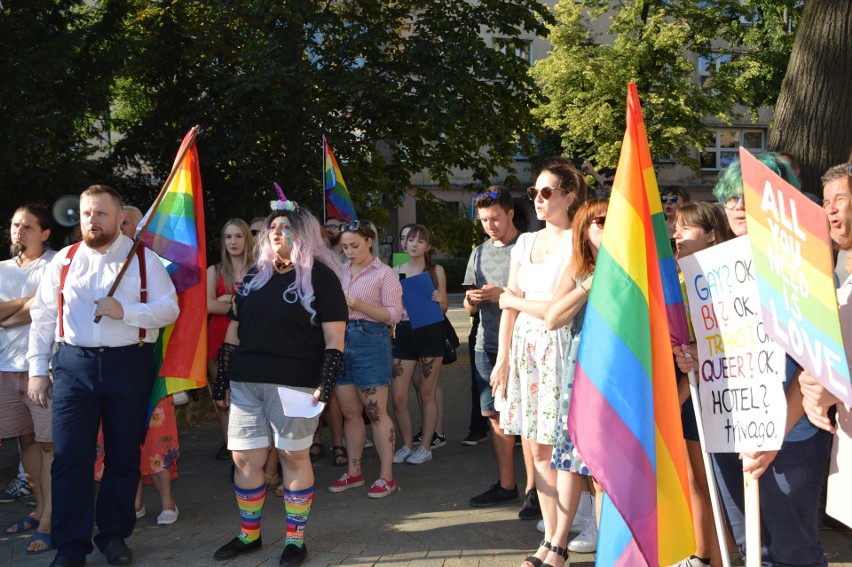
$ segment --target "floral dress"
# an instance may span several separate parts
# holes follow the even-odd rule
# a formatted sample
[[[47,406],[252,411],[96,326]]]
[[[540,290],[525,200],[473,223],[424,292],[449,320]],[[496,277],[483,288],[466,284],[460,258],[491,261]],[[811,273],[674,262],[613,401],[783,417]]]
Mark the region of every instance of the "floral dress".
[[[589,470],[578,452],[567,430],[567,420],[572,394],[581,334],[585,311],[585,304],[575,315],[571,322],[562,330],[564,339],[561,343],[564,347],[563,367],[556,433],[556,439],[553,449],[551,463],[551,468],[558,470],[569,471],[589,476]],[[589,276],[576,279],[576,286],[581,285]]]
[[[526,439],[546,445],[553,445],[556,440],[556,422],[558,417],[563,348],[560,342],[565,340],[565,330],[549,331],[542,320],[522,312],[516,318],[511,340],[507,394],[508,410],[501,413],[501,427],[508,435],[521,435]],[[521,235],[512,251],[512,261],[520,264],[517,274],[517,284],[526,299],[549,301],[571,255],[570,247],[550,255],[544,263],[533,264],[529,256],[538,233],[527,233]]]
[[[151,484],[149,476],[164,470],[169,469],[171,481],[178,477],[177,468],[177,463],[180,457],[177,425],[173,400],[173,396],[169,395],[160,400],[152,414],[144,443],[142,447],[140,466],[141,473],[146,484]],[[102,431],[98,430],[97,449],[95,468],[95,480],[100,482],[104,467],[104,445]]]

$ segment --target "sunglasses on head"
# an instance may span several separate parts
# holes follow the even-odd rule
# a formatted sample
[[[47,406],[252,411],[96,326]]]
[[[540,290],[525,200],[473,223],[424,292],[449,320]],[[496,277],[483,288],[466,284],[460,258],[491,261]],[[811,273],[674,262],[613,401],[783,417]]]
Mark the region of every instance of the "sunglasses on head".
[[[665,195],[661,197],[662,204],[663,203],[677,203],[679,200],[679,196],[675,195]]]
[[[339,228],[339,232],[352,231],[358,231],[361,226],[368,227],[365,221],[353,220],[354,221],[340,223]]]
[[[478,201],[481,199],[488,198],[495,199],[498,197],[499,193],[500,192],[494,191],[490,192],[477,194],[475,197],[475,200]]]
[[[553,187],[547,186],[542,187],[539,191],[535,186],[530,186],[527,190],[528,197],[531,201],[535,201],[539,194],[544,200],[548,200],[553,194],[557,189]]]
[[[593,222],[598,228],[603,229],[605,223],[606,215],[601,215],[593,217]]]

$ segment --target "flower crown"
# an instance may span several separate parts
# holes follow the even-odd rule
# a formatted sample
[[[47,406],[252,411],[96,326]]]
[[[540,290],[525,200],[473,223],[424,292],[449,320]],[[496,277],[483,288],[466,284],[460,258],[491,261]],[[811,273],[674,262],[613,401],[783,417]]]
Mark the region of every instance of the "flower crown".
[[[279,198],[278,200],[270,201],[270,207],[272,211],[298,211],[300,207],[296,201],[287,200],[282,189],[277,183],[273,183],[274,187]]]

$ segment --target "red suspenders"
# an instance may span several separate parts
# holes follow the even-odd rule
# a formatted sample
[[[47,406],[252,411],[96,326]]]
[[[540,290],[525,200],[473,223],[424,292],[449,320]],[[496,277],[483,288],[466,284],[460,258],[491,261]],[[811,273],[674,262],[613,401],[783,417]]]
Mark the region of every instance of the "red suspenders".
[[[77,242],[69,248],[61,267],[58,296],[58,316],[59,336],[60,340],[64,339],[63,312],[64,303],[63,290],[70,266],[72,260],[80,246],[81,242]],[[139,263],[140,281],[141,279],[140,297],[141,303],[146,303],[147,299],[146,276],[146,265],[145,260],[144,247],[140,245],[137,249],[136,254]],[[146,329],[140,327],[139,332],[139,341],[141,345],[146,337]]]

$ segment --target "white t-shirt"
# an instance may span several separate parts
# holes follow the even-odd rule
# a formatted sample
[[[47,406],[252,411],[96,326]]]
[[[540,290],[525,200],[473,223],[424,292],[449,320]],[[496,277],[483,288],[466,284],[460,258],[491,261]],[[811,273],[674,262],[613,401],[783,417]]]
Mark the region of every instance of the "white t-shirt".
[[[20,268],[14,258],[0,262],[0,301],[7,301],[23,297],[34,297],[46,267],[57,252],[48,249],[38,260]],[[27,370],[28,366],[26,356],[30,324],[8,328],[0,328],[0,371],[9,372],[22,372]]]
[[[554,291],[571,258],[572,231],[570,229],[564,238],[567,243],[562,249],[553,251],[543,263],[536,264],[531,261],[531,254],[536,237],[543,231],[521,234],[511,253],[512,261],[520,263],[516,276],[516,283],[526,299],[544,301],[551,301]]]

